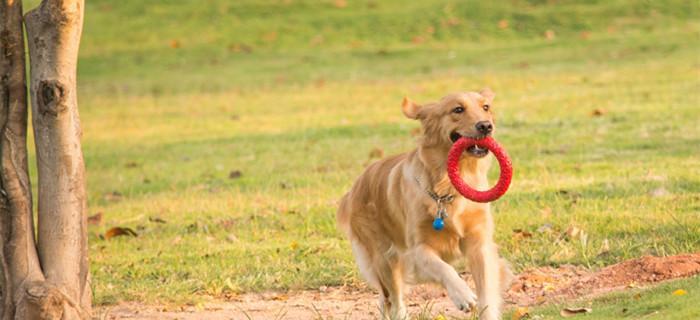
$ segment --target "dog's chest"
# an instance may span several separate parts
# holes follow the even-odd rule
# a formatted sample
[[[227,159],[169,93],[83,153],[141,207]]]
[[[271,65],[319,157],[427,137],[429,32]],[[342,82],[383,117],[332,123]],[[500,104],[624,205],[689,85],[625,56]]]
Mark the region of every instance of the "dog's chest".
[[[450,223],[453,227],[456,233],[462,238],[472,236],[475,231],[483,228],[487,228],[490,220],[490,205],[487,203],[479,203],[467,200],[463,198],[458,198],[450,207],[448,211],[450,215]]]
[[[441,256],[446,261],[450,261],[458,258],[464,256],[463,247],[466,241],[478,241],[478,239],[490,233],[491,224],[490,219],[489,205],[485,204],[477,203],[461,198],[456,200],[447,207],[448,216],[444,230],[434,230],[427,220],[422,229],[423,242],[427,244]],[[437,210],[437,205],[431,205],[428,210]]]

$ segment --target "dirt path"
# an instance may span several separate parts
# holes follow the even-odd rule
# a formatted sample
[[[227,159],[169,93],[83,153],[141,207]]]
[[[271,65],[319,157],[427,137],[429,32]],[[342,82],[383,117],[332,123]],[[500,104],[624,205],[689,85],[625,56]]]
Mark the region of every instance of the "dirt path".
[[[198,307],[184,307],[177,310],[165,310],[161,307],[153,306],[146,306],[136,303],[123,303],[115,306],[105,307],[98,310],[101,319],[178,319],[183,320],[210,319],[215,320],[222,319],[314,319],[320,317],[338,319],[376,319],[378,312],[375,294],[365,289],[342,287],[330,287],[317,290],[297,291],[282,293],[244,294],[231,301],[211,303]],[[581,267],[567,265],[557,268],[543,267],[526,270],[517,276],[512,286],[507,293],[506,300],[509,305],[527,306],[559,301],[587,295],[596,295],[616,290],[700,274],[700,253],[665,257],[644,257],[627,261],[604,268],[596,272],[591,272]],[[457,312],[441,288],[431,285],[414,286],[406,298],[411,313],[418,313],[430,301],[433,313],[442,312],[446,315],[463,316],[464,314]]]

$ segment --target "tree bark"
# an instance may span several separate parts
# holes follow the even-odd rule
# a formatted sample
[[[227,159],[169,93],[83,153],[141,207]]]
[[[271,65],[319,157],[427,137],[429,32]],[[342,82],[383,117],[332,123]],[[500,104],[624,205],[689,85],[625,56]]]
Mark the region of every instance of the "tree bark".
[[[90,311],[91,293],[87,255],[87,217],[84,164],[81,146],[81,132],[77,104],[76,75],[78,51],[82,29],[84,0],[43,0],[39,7],[26,14],[25,19],[29,50],[33,124],[36,148],[38,173],[38,252],[46,281],[59,288],[65,297],[64,309],[72,315],[68,318],[81,318]]]
[[[28,284],[44,281],[35,245],[31,190],[28,172],[26,141],[27,121],[27,102],[24,39],[22,24],[22,9],[21,2],[17,0],[2,0],[0,7],[0,160],[2,167],[0,174],[0,239],[2,246],[0,257],[3,272],[2,283],[3,300],[2,309],[2,319],[13,319],[16,314],[16,308],[25,309],[25,294]]]
[[[83,18],[83,0],[44,0],[39,7],[25,15],[31,66],[30,70],[33,120],[39,176],[38,201],[38,244],[35,240],[30,181],[28,177],[26,139],[27,119],[26,65],[25,60],[21,0],[0,0],[0,165],[0,255],[2,303],[0,313],[1,319],[88,319],[90,315],[91,295],[87,255],[87,219],[84,168],[80,139],[81,134],[76,95],[76,76],[77,56]]]

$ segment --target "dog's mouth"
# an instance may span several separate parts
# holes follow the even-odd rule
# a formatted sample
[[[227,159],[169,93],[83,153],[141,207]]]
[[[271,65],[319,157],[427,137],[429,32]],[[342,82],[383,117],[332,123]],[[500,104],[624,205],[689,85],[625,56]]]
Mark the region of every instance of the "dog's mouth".
[[[469,154],[469,155],[477,158],[481,158],[485,156],[489,153],[489,149],[479,147],[475,145],[466,148],[465,153]],[[457,132],[452,132],[450,135],[450,139],[453,143],[460,139],[463,136]],[[475,139],[479,139],[484,137],[474,137]]]

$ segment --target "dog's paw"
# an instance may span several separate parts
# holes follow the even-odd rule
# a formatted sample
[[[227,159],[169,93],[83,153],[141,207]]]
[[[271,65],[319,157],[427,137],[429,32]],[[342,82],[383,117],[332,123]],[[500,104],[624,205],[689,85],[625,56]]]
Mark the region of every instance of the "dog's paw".
[[[477,304],[477,297],[469,287],[464,283],[459,283],[461,284],[454,285],[447,289],[448,295],[458,309],[465,312],[469,312],[475,308]]]

